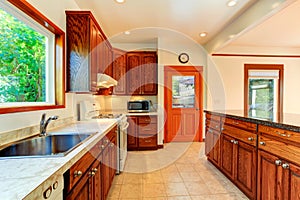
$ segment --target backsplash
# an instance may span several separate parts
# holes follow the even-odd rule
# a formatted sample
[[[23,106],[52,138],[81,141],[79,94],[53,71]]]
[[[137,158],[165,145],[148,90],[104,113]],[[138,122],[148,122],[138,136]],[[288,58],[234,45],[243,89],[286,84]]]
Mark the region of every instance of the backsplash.
[[[33,125],[35,126],[31,126],[15,130],[0,133],[0,147],[7,144],[23,139],[34,136],[38,134],[39,134],[40,126],[38,125]],[[51,128],[52,129],[72,123],[75,121],[73,117],[69,117],[69,118],[60,119],[53,121],[50,122],[47,129],[48,132],[51,132]]]

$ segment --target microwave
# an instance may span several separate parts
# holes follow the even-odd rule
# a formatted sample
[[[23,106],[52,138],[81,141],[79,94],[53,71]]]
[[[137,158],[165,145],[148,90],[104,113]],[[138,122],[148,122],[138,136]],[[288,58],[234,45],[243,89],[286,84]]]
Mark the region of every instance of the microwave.
[[[127,104],[127,108],[128,112],[134,112],[138,113],[143,112],[150,112],[151,106],[151,101],[149,100],[136,100],[132,101],[128,101]]]

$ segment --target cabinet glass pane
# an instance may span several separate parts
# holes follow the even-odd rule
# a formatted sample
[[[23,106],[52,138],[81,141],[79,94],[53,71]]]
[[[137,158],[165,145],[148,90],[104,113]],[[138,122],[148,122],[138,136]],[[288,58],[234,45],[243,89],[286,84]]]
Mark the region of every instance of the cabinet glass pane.
[[[195,104],[195,77],[193,76],[172,76],[172,108],[194,108]]]

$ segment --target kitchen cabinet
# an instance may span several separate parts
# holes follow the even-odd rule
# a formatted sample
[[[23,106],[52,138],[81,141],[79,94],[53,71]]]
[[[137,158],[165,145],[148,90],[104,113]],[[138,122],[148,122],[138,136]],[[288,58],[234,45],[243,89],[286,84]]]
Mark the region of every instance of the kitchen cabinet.
[[[97,73],[106,73],[112,76],[112,67],[110,64],[112,61],[112,50],[110,45],[99,25],[90,11],[66,11],[66,27],[67,49],[67,91],[76,92],[96,92],[97,90],[96,83],[97,85]]]
[[[245,122],[238,120],[234,120],[230,118],[222,118],[223,124],[221,140],[221,170],[251,199],[255,199],[256,195],[256,187],[257,175],[256,170],[257,164],[257,160],[256,143],[257,139],[256,128],[256,124]]]
[[[299,133],[266,126],[262,125],[259,125],[259,137],[258,164],[258,168],[257,199],[273,199],[292,200],[300,198],[300,150],[299,143],[300,145]]]
[[[150,149],[154,150],[157,149],[157,116],[152,116],[146,115],[144,116],[129,116],[128,118],[129,126],[127,132],[128,130],[128,150],[146,150]]]
[[[116,152],[116,148],[114,148],[116,143],[116,127],[115,127],[102,139],[89,151],[68,170],[64,175],[64,199],[69,200],[77,199],[80,200],[102,200],[106,199],[113,180],[115,174]]]
[[[156,95],[157,93],[157,56],[156,52],[129,52],[126,54],[127,74],[126,80],[127,88],[127,94],[132,95]]]
[[[205,141],[205,152],[207,156],[208,160],[210,160],[215,166],[219,167],[220,165],[221,158],[220,155],[220,146],[221,126],[221,118],[222,117],[209,114],[206,114],[206,118]]]
[[[113,94],[120,95],[126,95],[126,52],[122,50],[114,48],[113,51],[113,78],[118,81],[118,82],[117,86],[114,87]]]

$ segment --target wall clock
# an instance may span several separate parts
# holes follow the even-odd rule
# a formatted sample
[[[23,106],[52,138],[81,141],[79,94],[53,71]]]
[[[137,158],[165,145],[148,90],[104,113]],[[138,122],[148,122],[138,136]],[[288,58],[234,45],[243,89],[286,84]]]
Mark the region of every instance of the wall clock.
[[[186,53],[182,53],[178,56],[179,62],[183,63],[187,63],[189,60],[189,55]]]

